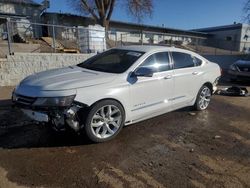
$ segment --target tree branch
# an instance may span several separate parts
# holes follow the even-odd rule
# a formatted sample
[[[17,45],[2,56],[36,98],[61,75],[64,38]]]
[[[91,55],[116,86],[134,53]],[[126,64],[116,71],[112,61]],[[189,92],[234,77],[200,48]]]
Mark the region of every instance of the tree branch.
[[[95,14],[94,9],[90,7],[86,1],[87,0],[81,0],[82,5],[85,7],[88,12],[92,15],[95,20],[98,20],[98,16]]]
[[[110,0],[111,2],[110,1],[109,11],[107,17],[108,22],[109,21],[113,12],[113,11],[115,4],[116,0]]]
[[[106,17],[105,11],[104,4],[103,0],[99,0],[101,1],[101,17],[104,18]]]

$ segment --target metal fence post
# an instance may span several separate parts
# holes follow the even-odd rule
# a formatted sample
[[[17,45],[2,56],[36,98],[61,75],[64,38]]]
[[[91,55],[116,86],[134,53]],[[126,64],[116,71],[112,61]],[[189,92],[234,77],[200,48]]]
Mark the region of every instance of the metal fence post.
[[[103,46],[102,53],[105,49],[105,42],[106,42],[105,38],[103,38],[103,41],[102,48]]]
[[[80,52],[81,52],[80,42],[79,37],[79,29],[77,26],[75,32],[76,30],[76,40],[77,46]]]
[[[7,30],[8,44],[8,50],[10,56],[12,54],[11,45],[11,39],[10,24],[10,18],[7,18],[7,24],[6,22]]]
[[[115,46],[117,46],[117,31],[115,34]]]
[[[90,50],[90,32],[88,27],[87,30],[87,50],[88,48],[87,53],[91,53]]]
[[[141,45],[143,45],[143,31],[141,29]]]
[[[120,36],[121,40],[121,46],[123,46],[123,34],[121,32]]]
[[[52,46],[53,45],[54,52],[56,52],[56,48],[55,35],[55,26],[53,24],[52,28],[53,42]]]
[[[195,39],[196,43],[195,41],[196,45],[195,43],[196,47],[196,51],[198,52],[198,45],[199,41],[198,40],[200,39],[197,38]]]

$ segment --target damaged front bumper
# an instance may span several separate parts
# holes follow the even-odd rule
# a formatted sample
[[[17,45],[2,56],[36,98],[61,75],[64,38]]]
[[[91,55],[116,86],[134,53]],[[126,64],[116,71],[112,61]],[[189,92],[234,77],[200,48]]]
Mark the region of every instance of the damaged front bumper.
[[[49,122],[49,118],[48,114],[40,112],[38,112],[31,110],[25,109],[21,109],[24,114],[31,119],[36,121],[39,122]]]
[[[12,98],[13,104],[13,106],[21,109],[24,114],[31,119],[38,122],[43,123],[48,123],[52,125],[54,129],[58,130],[59,131],[64,130],[67,126],[78,132],[83,126],[82,120],[78,118],[78,113],[88,107],[87,106],[87,105],[82,104],[75,101],[73,101],[71,105],[62,107],[50,106],[51,107],[41,106],[37,106],[33,105],[35,100],[37,100],[35,98],[18,95],[18,96],[14,95],[16,97]]]

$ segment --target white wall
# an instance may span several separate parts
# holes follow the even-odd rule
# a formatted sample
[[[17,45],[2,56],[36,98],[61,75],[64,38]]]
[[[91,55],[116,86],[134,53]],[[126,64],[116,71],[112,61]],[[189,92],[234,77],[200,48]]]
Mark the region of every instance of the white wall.
[[[245,25],[244,23],[242,28],[240,42],[241,40],[240,47],[240,51],[244,51],[249,53],[250,51],[250,25],[246,24]],[[248,38],[246,39],[245,37],[247,34]]]
[[[67,66],[71,65],[75,65],[83,61],[92,56],[94,55],[92,54],[72,54],[40,53],[15,53],[15,55],[10,55],[5,59],[0,59],[0,86],[12,86],[16,85],[24,78],[29,75],[46,70],[51,69]]]
[[[208,43],[212,46],[228,50],[239,51],[240,51],[240,45],[241,29],[233,29],[229,30],[223,30],[219,31],[209,32],[209,34],[214,34],[213,38],[210,38],[208,41]],[[227,37],[232,37],[232,40],[226,40]]]
[[[42,11],[38,9],[41,7],[37,6],[35,6],[24,4],[17,3],[19,4],[17,4],[9,3],[3,2],[5,3],[0,3],[0,12],[3,13],[7,13],[20,15],[25,16],[29,16],[32,20],[40,18],[39,17],[41,12]]]

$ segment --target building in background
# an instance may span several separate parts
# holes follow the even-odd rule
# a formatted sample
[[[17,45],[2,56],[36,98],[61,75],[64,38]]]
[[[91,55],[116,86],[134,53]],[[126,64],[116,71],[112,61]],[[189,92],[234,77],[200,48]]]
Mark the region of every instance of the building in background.
[[[125,22],[111,20],[108,33],[109,39],[113,41],[121,41],[125,44],[131,44],[135,43],[140,44],[140,43],[149,44],[187,44],[192,42],[195,43],[199,42],[198,39],[207,39],[207,34],[200,32],[183,30],[156,26]],[[64,25],[70,27],[88,27],[95,24],[93,18],[76,15],[60,13],[43,12],[42,17],[43,23],[49,24]],[[65,36],[69,36],[71,32],[73,38],[78,36],[73,36],[74,29],[68,30],[68,35],[65,33],[65,29],[61,28],[56,29],[56,35],[64,37]],[[43,33],[51,36],[52,30],[48,28],[44,28]]]
[[[43,12],[48,8],[49,8],[49,0],[44,0],[41,4],[37,3],[32,0],[0,0],[0,17],[3,18],[13,18],[18,19],[16,18],[22,19],[26,19],[32,22],[40,22],[40,17]]]
[[[248,24],[236,23],[238,24],[235,23],[231,25],[219,26],[215,27],[203,28],[193,30],[191,31],[196,31],[205,33],[210,34],[210,36],[206,42],[206,45],[218,48],[229,50],[249,53],[250,51],[250,27]]]
[[[46,9],[49,8],[50,0],[44,0],[40,3],[30,0],[0,0],[0,45],[1,49],[9,47],[6,51],[10,53],[16,51],[22,51],[25,49],[16,44],[23,43],[29,44],[28,52],[69,52],[73,53],[86,52],[96,52],[103,51],[107,48],[123,45],[143,44],[160,45],[168,45],[182,47],[203,54],[240,54],[243,52],[250,53],[250,37],[249,25],[241,24],[237,24],[191,30],[186,30],[126,22],[111,20],[108,31],[99,25],[96,25],[95,21],[90,17],[86,17],[72,14],[47,12]],[[5,52],[1,54],[7,54]]]
[[[44,0],[41,4],[37,3],[32,0],[0,0],[0,33],[4,33],[5,30],[6,32],[6,24],[7,19],[11,19],[17,21],[19,21],[19,23],[14,23],[9,26],[12,27],[12,36],[15,36],[17,40],[24,40],[25,37],[35,37],[37,38],[41,36],[41,28],[39,27],[34,27],[33,28],[31,24],[28,23],[40,23],[41,21],[41,16],[44,11],[48,8],[49,8],[49,0]]]

